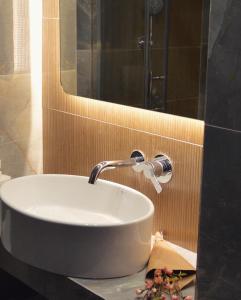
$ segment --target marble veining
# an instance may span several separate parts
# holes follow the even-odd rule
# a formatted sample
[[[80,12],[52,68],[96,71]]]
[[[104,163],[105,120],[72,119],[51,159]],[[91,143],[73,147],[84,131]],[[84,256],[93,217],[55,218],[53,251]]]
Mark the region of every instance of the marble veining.
[[[208,100],[206,104],[206,120],[208,124],[225,128],[241,131],[241,120],[240,116],[241,106],[240,95],[241,91],[241,87],[240,83],[241,79],[241,41],[240,37],[241,21],[241,2],[238,0],[227,0],[223,1],[215,0],[211,0],[211,6],[210,23],[208,61],[207,88],[207,98],[213,100]]]
[[[212,4],[211,9],[213,16],[210,23],[209,42],[209,54],[211,54],[214,46],[219,36],[223,24],[226,11],[229,0],[221,0],[223,1],[217,0],[212,0]]]
[[[241,193],[240,183],[241,179],[241,120],[240,116],[241,110],[240,96],[241,92],[241,41],[240,37],[241,23],[241,0],[211,0],[210,27],[209,33],[206,104],[204,154],[203,178],[199,235],[197,284],[198,300],[217,300],[238,299],[241,292],[240,284],[241,276],[240,265],[241,257],[240,253],[241,245],[241,221],[240,217],[241,213],[240,197]]]
[[[2,171],[10,176],[15,177],[42,172],[42,133],[41,122],[36,126],[41,117],[41,113],[36,103],[32,92],[33,88],[31,81],[31,73],[28,67],[21,71],[14,67],[16,63],[15,58],[19,55],[23,55],[18,50],[16,43],[5,43],[4,47],[0,44],[0,58],[7,53],[9,53],[8,64],[14,66],[5,73],[0,72],[0,111],[1,115],[0,122],[0,158],[2,161]],[[15,33],[21,29],[21,41],[26,47],[23,58],[26,66],[30,64],[30,55],[29,48],[30,42],[29,29],[28,0],[16,0],[14,4],[14,9],[9,3],[13,1],[2,1],[0,5],[2,9],[1,12],[5,12],[4,17],[0,19],[5,25],[12,24],[9,28],[8,32],[3,31],[3,40],[8,35],[13,39]],[[3,70],[6,63],[0,59],[0,69]],[[15,17],[19,18],[13,22]]]
[[[240,179],[241,177],[241,155],[240,151],[241,145],[241,132],[236,132],[229,130],[207,126],[205,136],[205,147],[203,180],[200,225],[199,253],[198,264],[198,300],[217,300],[238,299],[241,291],[240,283],[241,277],[240,263],[241,259],[240,248],[241,250],[241,231],[240,233],[241,221],[240,217],[241,213],[240,197],[241,193]]]

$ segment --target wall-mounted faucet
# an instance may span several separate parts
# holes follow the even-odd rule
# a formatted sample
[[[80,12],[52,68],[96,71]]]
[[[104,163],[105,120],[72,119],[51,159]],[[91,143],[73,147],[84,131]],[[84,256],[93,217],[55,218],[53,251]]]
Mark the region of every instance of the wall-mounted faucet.
[[[161,154],[155,156],[153,160],[149,161],[145,161],[144,155],[140,150],[136,150],[132,152],[130,159],[126,160],[108,161],[104,161],[97,164],[92,170],[88,182],[91,184],[95,184],[96,180],[98,179],[100,174],[105,170],[114,169],[118,167],[131,167],[137,172],[143,172],[145,177],[151,180],[158,194],[162,191],[161,183],[166,183],[170,181],[172,177],[172,173],[173,169],[171,161],[166,155]]]
[[[88,182],[91,184],[95,184],[95,183],[99,176],[102,172],[110,169],[114,169],[118,167],[124,167],[135,166],[139,164],[144,162],[145,159],[143,154],[141,151],[135,150],[134,150],[131,155],[130,159],[126,160],[106,161],[101,162],[96,165],[92,170]]]

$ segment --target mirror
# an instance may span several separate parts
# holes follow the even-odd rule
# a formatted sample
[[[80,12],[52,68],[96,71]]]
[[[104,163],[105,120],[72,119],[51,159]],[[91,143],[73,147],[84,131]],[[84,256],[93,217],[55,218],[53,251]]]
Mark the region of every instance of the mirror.
[[[61,57],[61,82],[65,91],[70,94],[126,105],[194,118],[203,119],[203,111],[205,87],[208,17],[209,8],[207,4],[208,0],[79,0],[60,0]]]

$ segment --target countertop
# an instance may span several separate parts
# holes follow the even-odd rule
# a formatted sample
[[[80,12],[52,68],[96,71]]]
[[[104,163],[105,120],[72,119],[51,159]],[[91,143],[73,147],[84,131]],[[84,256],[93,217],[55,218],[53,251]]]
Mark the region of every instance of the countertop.
[[[100,299],[111,300],[133,300],[136,298],[135,289],[144,287],[145,270],[131,276],[121,278],[100,280],[91,280],[76,278],[71,278],[41,270],[26,264],[18,260],[12,256],[5,250],[0,243],[0,268],[21,281],[40,294],[50,300],[96,300]],[[183,295],[194,295],[195,291],[195,287],[193,286],[184,290]]]
[[[101,280],[89,280],[85,279],[69,278],[74,282],[86,288],[103,299],[108,300],[134,300],[136,297],[135,290],[138,288],[143,288],[144,286],[145,274],[145,270],[133,275],[121,278]],[[195,291],[195,287],[192,286],[183,290],[183,296],[192,295],[194,300]]]

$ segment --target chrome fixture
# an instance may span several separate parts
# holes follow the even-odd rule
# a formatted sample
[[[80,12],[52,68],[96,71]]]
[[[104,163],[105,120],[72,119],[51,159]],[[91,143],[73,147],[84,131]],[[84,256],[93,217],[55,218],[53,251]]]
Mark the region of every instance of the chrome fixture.
[[[163,183],[167,183],[171,180],[173,171],[172,163],[171,161],[166,155],[160,154],[161,155],[156,155],[153,160],[144,162],[142,164],[135,166],[133,166],[133,169],[137,172],[142,172],[143,170],[144,176],[148,179],[150,179],[153,184],[155,188],[157,193],[161,193],[162,192],[162,188],[161,184]]]
[[[145,34],[138,39],[138,47],[144,50],[144,96],[145,108],[157,111],[166,111],[167,92],[168,82],[168,71],[169,53],[168,49],[169,43],[170,12],[170,0],[145,0]],[[153,46],[158,42],[154,39],[153,30],[153,20],[160,17],[160,14],[163,10],[164,25],[162,47],[163,59],[162,70],[159,70],[159,74],[155,75],[153,73],[153,66],[155,63],[153,53]]]
[[[155,156],[153,160],[149,161],[145,161],[144,155],[140,150],[136,150],[132,152],[130,159],[126,160],[106,161],[101,162],[96,165],[92,170],[88,182],[93,185],[99,177],[102,172],[109,169],[114,169],[118,167],[127,167],[132,166],[133,170],[137,172],[143,172],[145,177],[151,180],[155,188],[157,193],[159,193],[163,190],[161,184],[169,182],[171,180],[172,176],[173,169],[171,160],[165,155],[161,154]]]
[[[155,15],[159,14],[162,10],[164,5],[164,1],[162,0],[152,0],[148,1],[150,2],[150,13],[152,16]]]
[[[102,172],[110,169],[114,169],[118,167],[125,167],[134,166],[144,162],[144,156],[142,152],[137,150],[136,150],[132,152],[130,159],[126,160],[106,161],[101,162],[96,165],[91,172],[88,183],[89,182],[91,184],[95,184],[95,183],[99,176]]]
[[[145,43],[145,37],[143,36],[139,37],[138,36],[137,43],[137,44],[140,49],[144,49]]]

